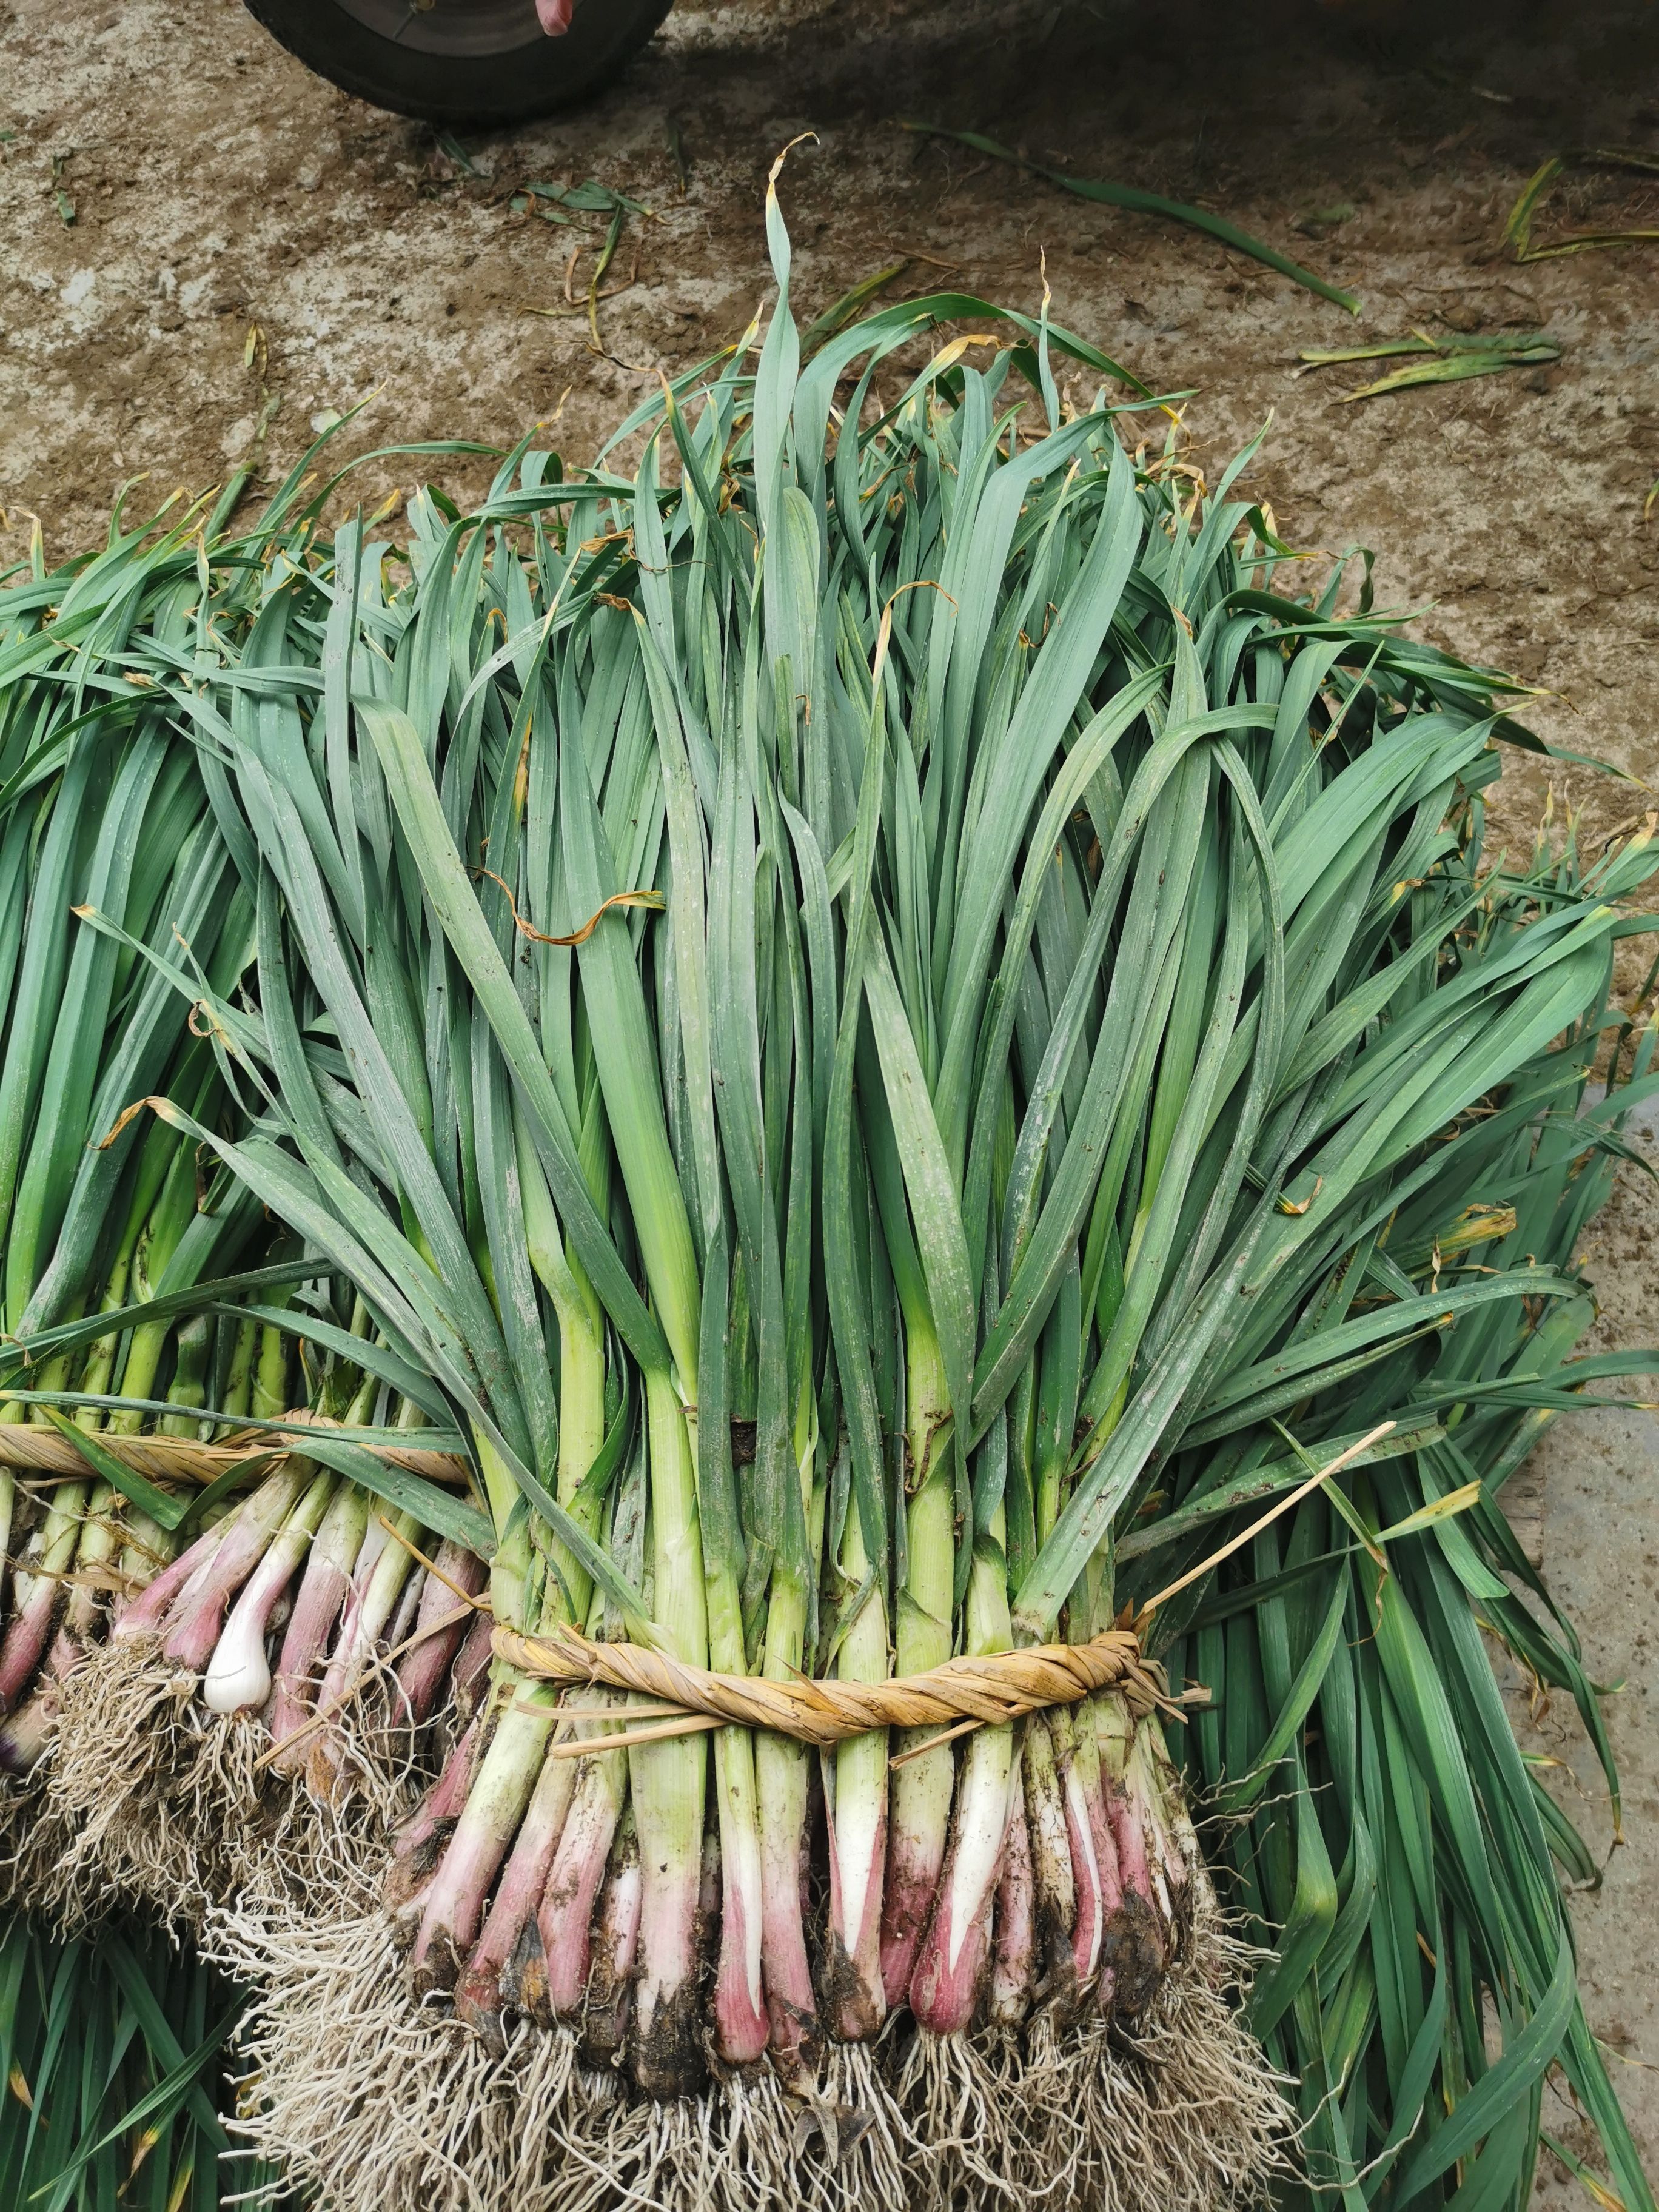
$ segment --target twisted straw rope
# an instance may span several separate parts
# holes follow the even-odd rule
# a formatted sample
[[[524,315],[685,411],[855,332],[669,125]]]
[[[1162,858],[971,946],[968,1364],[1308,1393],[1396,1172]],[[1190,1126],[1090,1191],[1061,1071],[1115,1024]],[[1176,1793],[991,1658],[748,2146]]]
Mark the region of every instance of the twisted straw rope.
[[[154,1480],[177,1480],[207,1484],[235,1464],[264,1455],[273,1462],[290,1453],[304,1453],[304,1438],[290,1432],[252,1428],[237,1443],[208,1445],[191,1439],[155,1435],[127,1436],[100,1430],[95,1432],[95,1442],[136,1472]],[[0,1465],[74,1477],[86,1476],[88,1463],[74,1443],[56,1430],[23,1424],[0,1424]],[[465,1485],[469,1473],[465,1462],[451,1454],[410,1447],[371,1444],[362,1447],[386,1462],[450,1487]],[[317,1419],[302,1410],[284,1417],[292,1423]]]
[[[1105,1689],[1123,1694],[1137,1717],[1153,1710],[1166,1697],[1160,1675],[1142,1656],[1133,1632],[1115,1627],[1085,1644],[1039,1646],[992,1655],[957,1657],[925,1674],[872,1683],[722,1674],[687,1664],[660,1650],[629,1644],[599,1644],[562,1626],[551,1635],[530,1637],[498,1625],[491,1638],[496,1656],[534,1680],[567,1686],[600,1685],[636,1692],[708,1722],[769,1729],[823,1748],[874,1729],[1004,1723],[1043,1708],[1073,1704]]]

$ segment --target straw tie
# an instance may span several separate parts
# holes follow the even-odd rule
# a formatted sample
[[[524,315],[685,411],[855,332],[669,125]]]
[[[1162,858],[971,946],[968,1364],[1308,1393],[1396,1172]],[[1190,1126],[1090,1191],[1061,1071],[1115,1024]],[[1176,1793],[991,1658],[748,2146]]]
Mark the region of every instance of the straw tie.
[[[283,1428],[240,1419],[230,1425],[236,1432],[233,1442],[210,1443],[155,1434],[125,1435],[100,1429],[93,1437],[98,1447],[137,1473],[156,1481],[173,1480],[208,1485],[234,1467],[247,1466],[248,1480],[269,1468],[251,1464],[263,1454],[273,1462],[287,1455],[305,1453],[306,1438],[295,1431],[303,1424],[324,1430],[338,1425],[304,1408],[283,1415]],[[56,1430],[18,1423],[0,1425],[0,1464],[45,1475],[78,1478],[86,1475],[88,1463],[76,1443]],[[384,1462],[449,1488],[465,1487],[471,1474],[466,1461],[453,1454],[422,1448],[374,1443],[360,1447]]]
[[[1047,1707],[1073,1704],[1106,1689],[1121,1692],[1139,1716],[1164,1701],[1164,1684],[1131,1630],[1115,1627],[1085,1644],[1044,1645],[989,1655],[957,1657],[927,1673],[871,1683],[798,1677],[787,1680],[713,1673],[647,1646],[595,1642],[565,1626],[533,1638],[498,1625],[491,1638],[496,1656],[529,1678],[567,1686],[601,1685],[637,1693],[681,1710],[668,1730],[727,1724],[771,1730],[823,1748],[874,1729],[1005,1723]],[[646,1741],[643,1730],[630,1732],[629,1741]]]

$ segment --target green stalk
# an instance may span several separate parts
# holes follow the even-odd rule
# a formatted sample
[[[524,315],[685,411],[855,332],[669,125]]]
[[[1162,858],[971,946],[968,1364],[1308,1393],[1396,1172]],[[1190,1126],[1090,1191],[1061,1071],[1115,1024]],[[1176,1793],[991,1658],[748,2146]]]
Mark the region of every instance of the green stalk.
[[[119,1556],[119,1572],[125,1586],[117,1601],[118,1613],[171,1561],[177,1553],[178,1539],[129,1503],[122,1516],[123,1542]],[[231,1510],[228,1501],[221,1501],[220,1512]],[[197,1525],[204,1528],[212,1525],[210,1519]]]
[[[175,1336],[175,1370],[167,1394],[168,1402],[183,1407],[200,1407],[206,1395],[216,1333],[216,1318],[209,1312],[188,1316],[179,1322]],[[194,1440],[200,1437],[202,1424],[198,1419],[182,1413],[162,1416],[158,1424],[158,1433]]]
[[[867,2039],[879,2030],[887,2011],[879,1955],[888,1807],[889,1747],[886,1729],[865,1732],[838,1745],[835,1755],[835,1790],[830,1835],[831,1899],[825,1993],[834,2033],[847,2042]],[[890,1673],[886,1610],[881,1587],[872,1579],[856,1503],[849,1503],[839,1560],[842,1582],[850,1598],[869,1586],[859,1611],[842,1637],[836,1671],[842,1680],[868,1683],[885,1680]]]
[[[807,1949],[803,1911],[802,1853],[811,1793],[807,1748],[796,1739],[763,1730],[755,1739],[756,1783],[760,1808],[763,1961],[771,2043],[777,2062],[788,2068],[814,2033],[817,1999]],[[793,1680],[805,1666],[811,1590],[798,1566],[781,1557],[775,1565],[769,1586],[761,1673],[772,1680]],[[818,1473],[817,1419],[808,1376],[799,1395],[793,1443],[807,1540],[806,1567],[811,1573],[821,1558],[826,1488]]]
[[[196,1211],[195,1162],[191,1147],[181,1142],[176,1146],[161,1194],[137,1243],[131,1267],[130,1303],[147,1302],[155,1295],[168,1261]],[[158,1371],[173,1325],[171,1320],[137,1323],[132,1328],[120,1379],[120,1395],[130,1398],[153,1399]],[[112,1412],[107,1425],[112,1434],[138,1434],[149,1417],[136,1408]]]
[[[32,1387],[43,1393],[58,1393],[69,1389],[77,1362],[77,1356],[72,1352],[65,1352],[58,1355],[45,1364],[32,1380]],[[46,1408],[41,1404],[29,1407],[29,1419],[38,1425],[51,1425]],[[80,1319],[79,1300],[74,1302],[66,1319]]]
[[[253,1420],[278,1419],[290,1410],[289,1382],[290,1366],[289,1332],[274,1324],[263,1324],[259,1334],[258,1356],[252,1379],[249,1410]]]
[[[78,1645],[84,1645],[97,1633],[104,1617],[109,1593],[99,1587],[98,1577],[119,1554],[125,1529],[122,1501],[111,1485],[101,1480],[93,1483],[76,1565],[88,1578],[71,1589],[64,1617],[64,1628]]]
[[[955,1607],[955,1490],[951,1417],[943,1362],[931,1321],[921,1307],[906,1316],[906,1576],[896,1607],[894,1672],[902,1677],[929,1671],[951,1656]],[[887,2005],[902,2005],[944,1863],[955,1779],[955,1759],[949,1746],[908,1757],[891,1774],[890,1824],[883,1901],[881,1972]],[[902,1731],[899,1749],[912,1752],[938,1729]]]
[[[964,2033],[972,2021],[988,1952],[990,1912],[1008,1823],[1014,1752],[1012,1725],[978,1728],[970,1734],[963,1759],[948,1858],[938,1887],[937,1903],[907,1992],[920,2024],[939,2034]],[[981,1656],[1010,1650],[1013,1643],[1007,1586],[1005,1515],[999,1506],[975,1552],[965,1606],[966,1647],[969,1654]]]
[[[583,1481],[602,1449],[605,1433],[606,1361],[604,1314],[580,1258],[562,1237],[556,1212],[523,1116],[516,1116],[515,1134],[526,1247],[531,1266],[553,1302],[560,1340],[558,1499],[591,1534],[599,1528],[599,1500],[583,1492]],[[592,1594],[587,1571],[556,1537],[547,1538],[548,1553],[568,1593],[573,1624],[584,1620]]]
[[[255,1356],[259,1344],[260,1325],[251,1318],[234,1323],[235,1334],[221,1402],[222,1409],[234,1419],[246,1415],[250,1411],[253,1385]]]
[[[636,1747],[628,1753],[643,1879],[632,2063],[637,2083],[655,2095],[676,2095],[696,2087],[704,2072],[697,2002],[699,1899],[708,1767],[705,1738],[696,1735]],[[695,1451],[684,1409],[669,1376],[654,1371],[645,1377],[649,1458],[653,1612],[669,1650],[692,1665],[708,1664],[710,1626],[697,1512]],[[731,1612],[722,1604],[720,1633],[730,1635]]]
[[[139,1154],[134,1184],[118,1244],[109,1267],[100,1311],[115,1311],[126,1304],[136,1254],[152,1212],[159,1200],[178,1146],[176,1133],[158,1120],[146,1133]],[[121,1340],[118,1331],[97,1339],[88,1349],[80,1387],[88,1395],[110,1395]],[[88,1407],[76,1409],[74,1418],[79,1425],[94,1431],[106,1425],[105,1409]]]
[[[490,1563],[489,1594],[494,1618],[502,1626],[522,1632],[531,1625],[526,1597],[533,1551],[527,1515],[520,1514],[513,1524],[512,1511],[519,1496],[517,1486],[488,1435],[475,1432],[475,1443],[487,1499],[499,1537]]]

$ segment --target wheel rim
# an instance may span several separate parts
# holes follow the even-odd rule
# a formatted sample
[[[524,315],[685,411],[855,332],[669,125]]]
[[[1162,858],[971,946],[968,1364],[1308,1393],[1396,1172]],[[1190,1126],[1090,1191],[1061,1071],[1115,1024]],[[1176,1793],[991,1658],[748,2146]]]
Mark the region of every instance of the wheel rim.
[[[533,0],[426,0],[426,4],[410,4],[410,0],[336,0],[343,11],[368,29],[409,51],[455,58],[492,56],[519,50],[542,39]]]

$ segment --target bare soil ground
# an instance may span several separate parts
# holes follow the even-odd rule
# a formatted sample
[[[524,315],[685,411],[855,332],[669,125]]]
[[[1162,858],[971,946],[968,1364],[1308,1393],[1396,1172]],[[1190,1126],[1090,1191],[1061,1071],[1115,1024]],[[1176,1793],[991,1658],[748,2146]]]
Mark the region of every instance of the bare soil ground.
[[[1420,608],[1428,635],[1544,686],[1530,720],[1548,738],[1648,780],[1659,774],[1659,523],[1642,513],[1659,468],[1659,245],[1516,264],[1502,246],[1504,215],[1539,162],[1569,146],[1659,148],[1659,11],[1638,0],[1321,7],[1313,0],[1131,8],[1120,0],[682,2],[660,39],[611,94],[574,118],[465,143],[465,166],[425,128],[371,110],[308,76],[231,0],[127,0],[118,9],[0,0],[0,567],[25,556],[33,514],[55,558],[100,533],[118,483],[148,471],[137,500],[216,482],[251,452],[272,472],[291,462],[333,411],[368,402],[348,434],[361,446],[450,436],[510,442],[539,417],[577,462],[654,380],[738,337],[767,292],[761,188],[774,153],[803,130],[783,186],[805,313],[904,256],[895,295],[949,284],[1034,306],[1045,258],[1056,314],[1161,389],[1185,391],[1189,459],[1210,472],[1272,412],[1273,431],[1247,480],[1299,548],[1374,547],[1381,603]],[[1659,1589],[1659,1423],[1634,1407],[1559,1429],[1541,1454],[1546,1561],[1583,1625],[1626,1768],[1626,1841],[1578,1915],[1590,2021],[1613,2050],[1650,2160],[1659,2165],[1659,1762],[1653,1594]],[[900,127],[905,117],[987,131],[1042,161],[1140,185],[1224,212],[1363,296],[1358,319],[1188,229],[1078,201],[1017,170]],[[1543,331],[1563,349],[1559,364],[1347,406],[1358,374],[1291,374],[1298,349],[1395,336],[1409,329]],[[568,256],[600,233],[512,212],[517,184],[595,177],[645,203],[608,276],[599,356],[566,295]],[[1653,1187],[1632,1170],[1591,1244],[1607,1343],[1659,1342]],[[1528,841],[1547,801],[1601,834],[1651,803],[1646,787],[1517,758],[1492,808],[1500,840]],[[1659,225],[1659,177],[1583,169],[1551,196],[1538,232]],[[1605,1852],[1613,1826],[1577,1732],[1553,1710],[1538,1725],[1558,1785]],[[483,464],[375,462],[357,482],[371,501],[427,471],[465,495]],[[1559,2097],[1549,2124],[1572,2146],[1589,2148]]]

